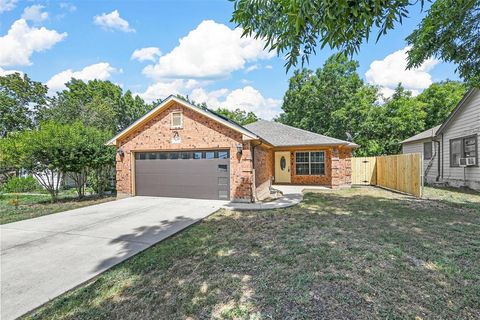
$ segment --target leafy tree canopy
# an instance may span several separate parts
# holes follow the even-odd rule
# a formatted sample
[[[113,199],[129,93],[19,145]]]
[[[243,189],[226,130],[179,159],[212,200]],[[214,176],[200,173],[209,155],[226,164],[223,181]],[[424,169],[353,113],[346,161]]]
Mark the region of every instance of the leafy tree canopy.
[[[46,112],[45,118],[61,123],[72,123],[79,121],[85,125],[90,126],[115,133],[122,130],[149,111],[153,106],[147,104],[138,96],[134,97],[130,91],[123,93],[121,88],[117,85],[109,81],[94,80],[86,82],[77,79],[73,79],[66,84],[67,88],[58,94],[56,98],[52,101],[52,105]]]
[[[467,88],[465,84],[460,82],[447,80],[442,82],[434,83],[420,94],[417,99],[425,104],[425,110],[428,116],[425,120],[425,127],[430,128],[442,124],[457,105],[467,91]]]
[[[47,87],[40,82],[32,81],[26,74],[22,76],[18,73],[14,73],[6,76],[0,76],[0,137],[4,137],[11,132],[33,128],[37,121],[37,113],[45,107],[46,103],[46,99]]]
[[[437,0],[432,5],[427,15],[422,21],[416,30],[410,35],[406,39],[411,48],[408,53],[408,68],[419,67],[423,62],[432,57],[438,57],[445,61],[457,63],[460,76],[473,86],[480,86],[480,0]]]
[[[249,112],[242,110],[238,108],[231,110],[225,107],[218,108],[216,111],[210,109],[205,102],[198,103],[189,98],[189,96],[183,96],[178,94],[177,97],[186,101],[191,104],[201,108],[207,110],[217,113],[227,118],[236,122],[241,125],[244,125],[255,122],[259,119],[253,112]]]
[[[301,60],[302,64],[308,61],[309,56],[316,53],[317,48],[322,49],[326,46],[344,53],[348,56],[358,51],[362,43],[369,40],[373,31],[378,39],[403,21],[408,15],[412,3],[408,0],[387,1],[383,0],[316,0],[231,0],[235,3],[232,21],[243,27],[244,35],[254,36],[265,40],[267,49],[274,50],[279,54],[286,52],[286,64],[287,70]],[[409,67],[419,66],[428,58],[434,56],[457,64],[462,77],[473,85],[480,85],[480,35],[479,31],[480,11],[480,0],[436,0],[419,26],[407,39],[412,48],[409,52]],[[423,9],[424,0],[420,0]]]
[[[252,112],[248,112],[244,110],[242,110],[238,108],[234,110],[232,110],[225,108],[220,108],[216,110],[216,114],[217,113],[226,117],[232,120],[241,125],[244,125],[258,121],[258,117]]]

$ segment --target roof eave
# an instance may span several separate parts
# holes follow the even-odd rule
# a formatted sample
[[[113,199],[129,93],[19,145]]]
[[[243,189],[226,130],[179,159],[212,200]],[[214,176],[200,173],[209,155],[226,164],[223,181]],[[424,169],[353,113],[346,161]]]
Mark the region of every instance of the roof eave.
[[[464,106],[466,102],[473,94],[476,90],[479,90],[476,88],[470,88],[461,100],[456,107],[450,114],[446,120],[440,127],[437,131],[434,137],[438,136],[450,123],[458,112]]]
[[[319,146],[323,147],[334,146],[343,146],[347,147],[356,148],[360,147],[359,145],[352,143],[309,143],[305,144],[290,144],[272,145],[275,147],[312,147]]]

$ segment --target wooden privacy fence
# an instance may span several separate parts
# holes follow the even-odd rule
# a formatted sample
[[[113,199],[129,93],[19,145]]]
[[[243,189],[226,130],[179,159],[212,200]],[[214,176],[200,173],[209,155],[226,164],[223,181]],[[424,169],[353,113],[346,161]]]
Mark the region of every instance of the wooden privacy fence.
[[[352,158],[352,184],[367,185],[374,185],[402,192],[413,195],[417,197],[421,197],[423,192],[422,157],[421,153],[415,153],[411,154],[407,154],[387,156],[369,157],[358,157]]]

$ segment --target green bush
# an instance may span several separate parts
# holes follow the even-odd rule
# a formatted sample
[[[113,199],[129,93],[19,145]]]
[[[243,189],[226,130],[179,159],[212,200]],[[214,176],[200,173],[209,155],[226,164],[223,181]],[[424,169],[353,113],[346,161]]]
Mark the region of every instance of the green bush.
[[[6,193],[23,192],[30,192],[38,190],[42,189],[41,188],[41,187],[35,178],[31,176],[26,176],[28,177],[13,177],[7,180],[3,186],[2,187],[2,191]]]

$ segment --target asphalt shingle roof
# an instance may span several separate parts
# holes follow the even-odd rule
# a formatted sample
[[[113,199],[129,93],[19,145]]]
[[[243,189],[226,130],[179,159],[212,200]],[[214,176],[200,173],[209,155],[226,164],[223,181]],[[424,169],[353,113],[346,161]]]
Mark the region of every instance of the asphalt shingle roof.
[[[429,138],[433,138],[436,134],[436,133],[441,126],[442,125],[438,125],[438,126],[431,128],[420,133],[407,139],[402,141],[401,143],[406,143],[415,141]]]
[[[352,147],[358,147],[358,145],[354,143],[318,134],[272,121],[260,120],[258,121],[244,126],[244,127],[255,134],[274,146],[297,146],[320,145],[344,145]]]

